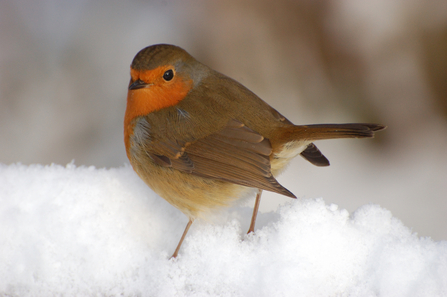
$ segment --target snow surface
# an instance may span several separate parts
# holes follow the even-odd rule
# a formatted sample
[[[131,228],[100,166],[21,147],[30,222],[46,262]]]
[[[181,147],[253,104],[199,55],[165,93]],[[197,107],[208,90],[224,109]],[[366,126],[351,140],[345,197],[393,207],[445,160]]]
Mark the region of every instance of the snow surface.
[[[136,175],[129,166],[109,169],[97,169],[93,167],[25,165],[10,165],[0,165],[0,296],[265,296],[447,296],[447,241],[435,241],[415,235],[387,210],[375,205],[364,205],[351,214],[335,205],[326,205],[322,199],[304,199],[292,200],[274,212],[259,214],[256,234],[246,235],[252,208],[237,206],[227,209],[211,222],[195,221],[177,259],[169,259],[187,222],[187,218],[151,191]]]

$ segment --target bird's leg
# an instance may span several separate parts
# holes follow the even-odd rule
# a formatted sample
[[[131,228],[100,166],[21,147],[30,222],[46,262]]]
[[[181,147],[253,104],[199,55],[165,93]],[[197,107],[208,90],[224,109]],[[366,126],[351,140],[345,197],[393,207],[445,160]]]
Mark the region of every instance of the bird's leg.
[[[250,226],[248,231],[247,234],[254,232],[254,229],[258,212],[259,207],[260,205],[260,201],[263,189],[258,189],[258,191],[256,197],[254,208]]]
[[[175,251],[171,257],[172,258],[176,258],[177,256],[183,241],[185,238],[188,231],[194,220],[190,218],[188,224],[187,224],[182,236]]]

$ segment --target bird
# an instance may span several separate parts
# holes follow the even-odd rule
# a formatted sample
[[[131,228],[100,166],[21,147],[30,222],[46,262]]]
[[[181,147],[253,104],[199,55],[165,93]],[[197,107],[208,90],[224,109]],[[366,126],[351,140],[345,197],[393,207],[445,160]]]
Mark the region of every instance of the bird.
[[[372,138],[375,132],[385,129],[385,125],[364,123],[295,125],[276,110],[243,85],[201,63],[180,47],[168,44],[156,44],[144,48],[137,53],[130,65],[130,81],[128,85],[127,102],[124,120],[124,141],[127,156],[132,167],[139,177],[156,193],[187,216],[189,220],[178,244],[171,258],[176,258],[188,231],[195,219],[206,218],[212,213],[230,205],[257,189],[255,203],[248,233],[254,232],[261,196],[264,190],[295,198],[294,194],[281,185],[276,178],[293,158],[299,155],[316,166],[329,166],[329,161],[313,143],[319,140],[345,138]]]

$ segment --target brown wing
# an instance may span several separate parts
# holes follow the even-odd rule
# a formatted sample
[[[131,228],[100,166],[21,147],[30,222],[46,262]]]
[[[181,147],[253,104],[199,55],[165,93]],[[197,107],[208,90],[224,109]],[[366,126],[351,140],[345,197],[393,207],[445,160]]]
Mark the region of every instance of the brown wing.
[[[231,120],[224,128],[213,134],[190,143],[185,143],[183,146],[174,142],[166,143],[157,142],[156,152],[147,153],[159,166],[171,167],[181,171],[200,176],[229,182],[249,187],[259,188],[295,198],[293,194],[278,183],[272,175],[270,171],[270,156],[272,149],[269,141],[259,134],[235,120]],[[158,152],[164,152],[162,155]]]
[[[301,156],[313,164],[317,166],[328,166],[330,165],[329,161],[313,143],[312,143],[307,146],[307,147],[302,153],[301,151]]]

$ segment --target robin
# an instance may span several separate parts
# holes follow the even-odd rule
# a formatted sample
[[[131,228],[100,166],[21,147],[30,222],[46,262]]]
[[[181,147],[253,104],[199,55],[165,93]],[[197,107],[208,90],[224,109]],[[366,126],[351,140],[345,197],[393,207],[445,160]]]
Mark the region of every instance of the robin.
[[[206,216],[212,212],[228,205],[244,196],[252,188],[258,189],[252,218],[248,233],[253,232],[262,192],[265,190],[296,198],[294,194],[282,186],[275,178],[295,156],[300,155],[316,166],[329,166],[329,161],[312,142],[325,139],[374,137],[374,132],[384,129],[384,125],[359,123],[346,124],[295,125],[241,84],[199,62],[180,47],[166,44],[159,44],[143,48],[133,59],[130,69],[131,79],[128,87],[127,104],[124,122],[124,141],[128,158],[133,168],[140,178],[159,195],[188,216],[189,221],[172,257],[176,257],[183,241],[194,219]]]

